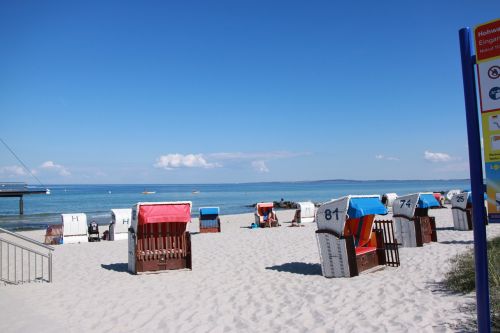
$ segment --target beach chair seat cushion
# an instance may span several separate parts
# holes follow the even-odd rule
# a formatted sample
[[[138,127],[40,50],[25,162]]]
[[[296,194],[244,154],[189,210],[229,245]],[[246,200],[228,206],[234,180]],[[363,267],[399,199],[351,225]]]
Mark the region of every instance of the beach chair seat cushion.
[[[357,247],[359,248],[355,248],[355,251],[356,255],[360,255],[365,254],[371,252],[376,252],[377,248],[378,247]]]

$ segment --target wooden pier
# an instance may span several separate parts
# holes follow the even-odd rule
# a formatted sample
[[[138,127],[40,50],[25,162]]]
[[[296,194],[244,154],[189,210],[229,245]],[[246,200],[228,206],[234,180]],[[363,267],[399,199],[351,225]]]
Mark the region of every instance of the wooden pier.
[[[0,182],[0,197],[19,197],[19,214],[22,215],[24,214],[24,206],[23,197],[24,195],[39,194],[47,194],[47,189],[35,188],[29,188],[26,183],[12,182]]]

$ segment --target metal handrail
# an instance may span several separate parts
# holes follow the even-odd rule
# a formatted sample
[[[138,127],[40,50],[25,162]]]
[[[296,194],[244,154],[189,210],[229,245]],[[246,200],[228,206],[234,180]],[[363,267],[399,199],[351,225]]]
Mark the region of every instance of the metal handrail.
[[[14,233],[2,228],[0,228],[0,231],[10,235],[16,237],[33,244],[44,248],[49,250],[54,251],[54,248],[52,247],[37,241],[22,235]],[[20,245],[15,245],[18,246]]]
[[[54,248],[22,235],[11,232],[0,227],[0,232],[10,235],[20,240],[22,240],[48,250],[48,253],[42,253],[35,250],[0,237],[0,281],[16,284],[25,282],[29,282],[41,280],[43,281],[52,282],[52,252]],[[11,256],[10,252],[11,246],[13,249],[13,270],[14,278],[11,279]],[[34,279],[32,279],[31,268],[31,259],[33,254],[34,256]],[[40,264],[41,271],[41,275],[38,274],[37,264],[38,260],[36,256],[40,256],[41,260]],[[18,270],[17,265],[20,257],[21,280],[18,280]],[[48,270],[46,271],[47,277],[45,279],[44,268],[44,257],[48,261],[46,262]],[[3,271],[4,261],[6,258],[6,269],[7,273],[6,278]],[[28,272],[28,278],[24,279],[24,273],[26,269]],[[27,251],[27,263],[24,259],[24,251]],[[3,243],[6,243],[6,255],[3,254],[4,248]],[[20,251],[20,256],[17,255]]]
[[[47,254],[41,253],[34,250],[11,242],[2,238],[0,238],[0,241],[5,242],[5,243],[22,249],[33,253],[47,258],[50,256]]]

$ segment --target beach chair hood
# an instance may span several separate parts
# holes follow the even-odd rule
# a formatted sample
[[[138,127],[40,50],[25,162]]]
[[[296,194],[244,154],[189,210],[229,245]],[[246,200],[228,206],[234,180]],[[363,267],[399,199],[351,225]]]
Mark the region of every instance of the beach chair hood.
[[[272,202],[265,202],[263,203],[257,203],[256,207],[257,211],[259,208],[272,208],[274,207],[274,203]]]
[[[109,232],[108,239],[112,241],[126,239],[128,238],[128,230],[131,225],[132,217],[132,209],[128,208],[129,209],[111,209],[111,215],[112,219],[111,223],[109,227]]]
[[[315,207],[314,203],[310,202],[297,202],[297,207],[300,211],[300,219],[301,223],[313,222],[315,219]]]
[[[383,215],[387,214],[387,209],[382,204],[379,197],[378,196],[374,197],[354,197],[350,199],[348,211],[347,213],[349,218],[359,218],[368,215]]]
[[[199,214],[200,216],[205,215],[219,215],[219,207],[201,207],[199,210]]]
[[[385,193],[382,198],[383,199],[382,201],[386,200],[385,201],[385,205],[392,208],[392,205],[394,201],[397,197],[397,193]]]
[[[387,214],[387,210],[382,204],[378,195],[369,195],[365,196],[349,196],[327,202],[319,207],[317,214],[317,222],[319,230],[331,230],[341,237],[344,235],[345,226],[347,219],[360,218],[364,216],[377,214],[382,215]]]
[[[111,209],[112,223],[115,224],[115,232],[128,232],[128,228],[130,225],[131,221],[132,209],[128,208],[129,209]]]
[[[400,215],[404,216],[408,219],[412,219],[415,214],[415,208],[424,208],[439,207],[440,205],[438,201],[434,197],[433,193],[415,193],[412,194],[401,196],[396,199],[393,204],[393,209],[394,215]]]
[[[462,209],[466,209],[467,205],[471,203],[472,195],[471,197],[470,192],[464,192],[462,193],[456,194],[453,196],[451,201],[452,207],[457,207]]]
[[[86,214],[82,213],[75,213],[73,214],[61,214],[63,234],[62,241],[63,244],[75,243],[88,242],[88,231],[87,218]]]
[[[439,203],[436,199],[433,193],[421,193],[419,197],[417,208],[425,208],[440,207]]]
[[[83,236],[81,235],[87,236],[88,229],[87,223],[87,219],[86,214],[82,213],[76,213],[74,214],[61,214],[62,221],[63,227],[63,233],[64,237],[71,236]]]
[[[136,204],[132,212],[132,227],[136,230],[138,225],[142,225],[156,223],[163,223],[165,222],[170,223],[177,222],[188,223],[191,219],[191,208],[192,204],[189,200],[185,202],[148,202]]]

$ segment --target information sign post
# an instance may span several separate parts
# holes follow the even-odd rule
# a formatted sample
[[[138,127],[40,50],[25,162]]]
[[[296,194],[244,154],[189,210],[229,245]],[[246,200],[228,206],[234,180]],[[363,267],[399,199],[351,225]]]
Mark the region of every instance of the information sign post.
[[[496,184],[500,185],[500,178],[492,171],[500,160],[500,125],[497,129],[495,122],[490,130],[489,121],[494,122],[499,114],[500,119],[500,81],[495,78],[496,74],[500,74],[495,67],[500,57],[500,19],[475,27],[475,37],[476,54],[474,50],[470,28],[463,28],[459,32],[467,125],[469,152],[469,159],[473,209],[473,220],[476,296],[478,332],[491,332],[488,277],[487,242],[486,235],[484,202],[483,167],[481,152],[481,139],[476,91],[480,91],[480,101],[482,118],[485,165],[488,193],[488,205],[490,216],[490,222],[495,222],[495,214],[500,211],[496,206],[496,190],[492,190]],[[497,135],[499,140],[498,157],[495,152],[494,145]],[[478,80],[476,81],[474,68],[477,63]]]

